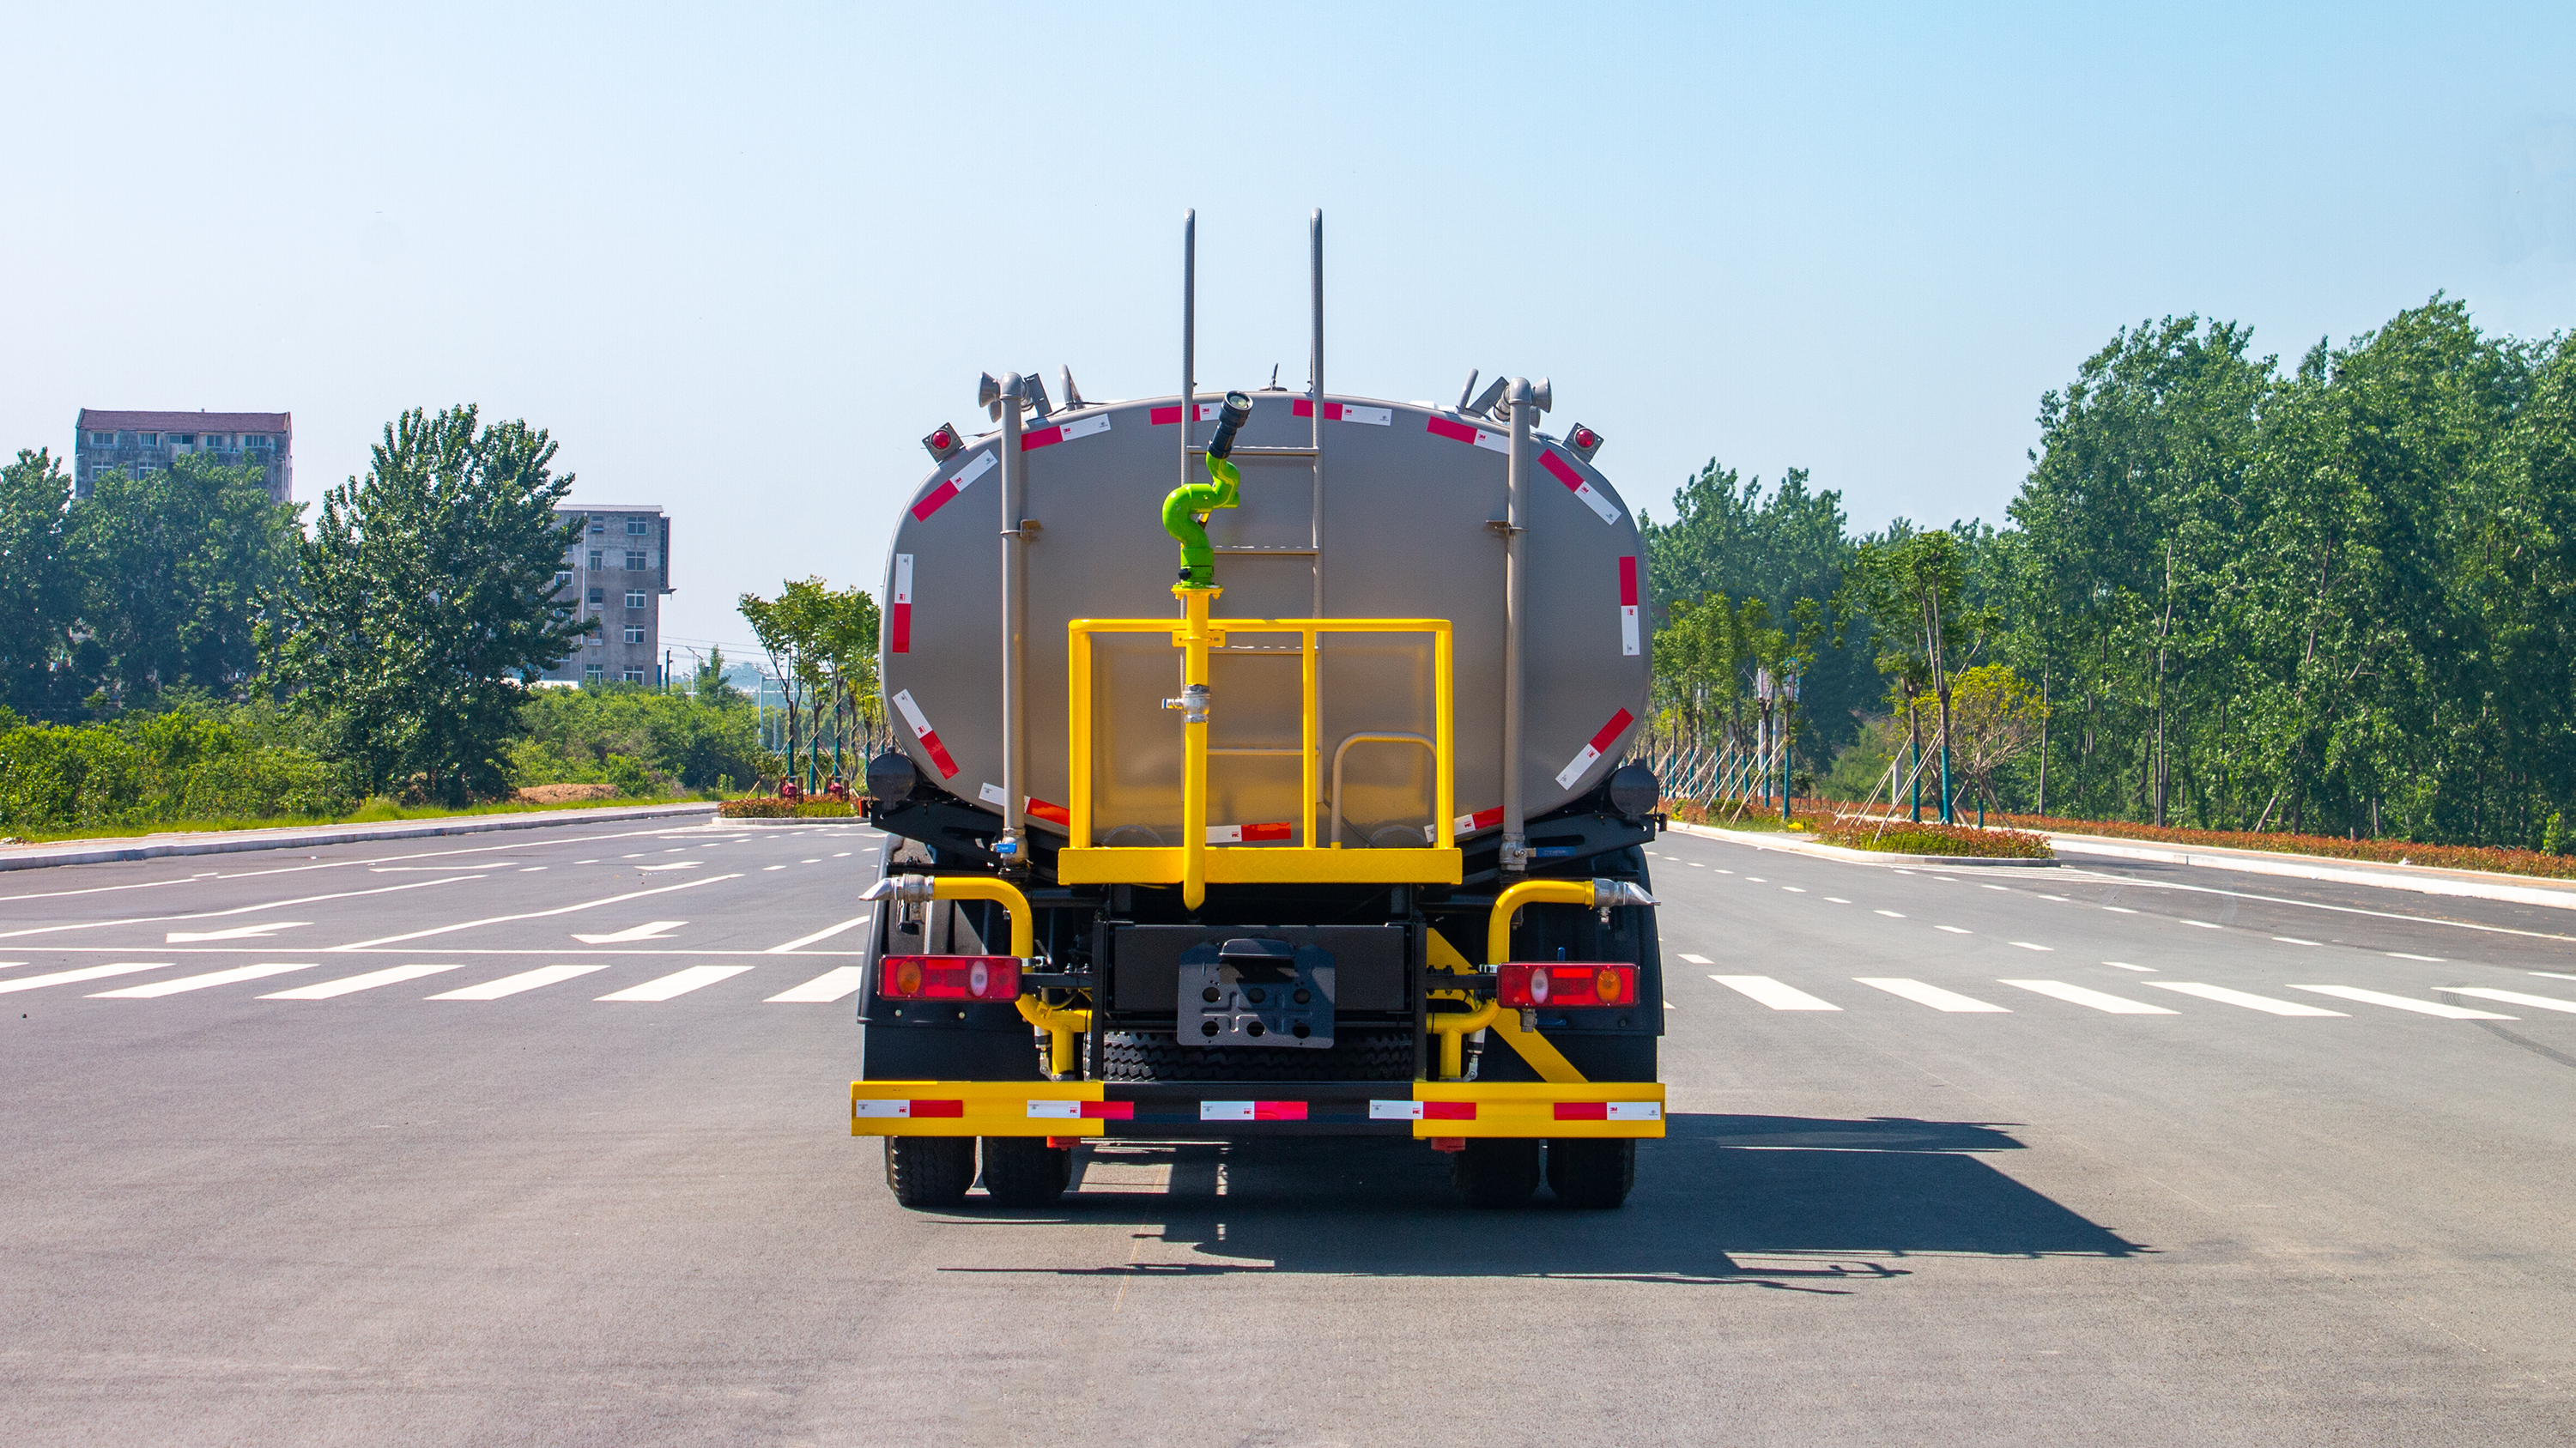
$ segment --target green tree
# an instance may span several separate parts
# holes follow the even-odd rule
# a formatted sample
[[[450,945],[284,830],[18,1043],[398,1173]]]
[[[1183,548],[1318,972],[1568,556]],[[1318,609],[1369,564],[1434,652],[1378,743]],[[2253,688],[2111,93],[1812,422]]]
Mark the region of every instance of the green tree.
[[[1910,714],[1918,687],[1928,686],[1937,703],[1941,822],[1953,823],[1951,702],[1955,672],[1969,664],[1982,645],[1985,620],[1968,610],[1965,598],[1969,553],[1954,530],[1912,531],[1900,520],[1890,538],[1863,541],[1846,575],[1842,613],[1870,618],[1884,646],[1878,666],[1896,676]]]
[[[74,643],[69,632],[78,612],[78,575],[68,551],[66,512],[72,492],[71,477],[47,450],[20,450],[14,462],[0,467],[0,707],[12,707],[33,716],[60,716],[90,687],[72,671]]]
[[[575,479],[549,471],[557,444],[519,420],[479,427],[476,409],[465,405],[429,417],[416,408],[387,426],[366,474],[326,493],[313,538],[300,548],[301,592],[278,600],[278,617],[264,636],[274,673],[301,707],[331,720],[335,754],[354,762],[371,789],[418,778],[428,793],[456,803],[507,788],[506,746],[521,729],[525,684],[569,655],[592,623],[572,617],[556,597],[555,574],[579,527],[553,514]]]
[[[699,700],[717,706],[724,706],[744,698],[743,693],[724,678],[728,663],[720,647],[711,645],[708,655],[693,678],[692,691]]]
[[[80,622],[105,653],[106,676],[124,703],[147,703],[165,689],[184,684],[227,695],[244,687],[259,666],[255,629],[275,600],[291,595],[295,580],[300,506],[271,501],[261,467],[225,467],[184,452],[136,476],[117,470],[93,478],[89,494],[69,508],[65,543],[81,574]]]
[[[856,587],[836,591],[819,577],[787,581],[775,600],[745,593],[737,606],[766,652],[787,693],[788,736],[786,753],[791,765],[803,751],[808,790],[819,787],[827,710],[831,717],[832,773],[847,779],[843,749],[851,724],[865,725],[871,740],[883,725],[874,665],[879,613],[871,597]]]

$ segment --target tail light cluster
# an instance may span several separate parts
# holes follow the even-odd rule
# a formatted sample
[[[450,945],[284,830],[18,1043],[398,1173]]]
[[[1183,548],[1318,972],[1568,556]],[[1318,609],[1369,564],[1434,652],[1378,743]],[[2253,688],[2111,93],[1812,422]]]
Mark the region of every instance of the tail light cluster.
[[[1561,962],[1511,962],[1499,966],[1496,985],[1499,1005],[1519,1009],[1602,1007],[1632,1005],[1636,1000],[1635,966],[1629,963]]]
[[[885,998],[1007,1001],[1016,999],[1020,992],[1020,959],[1008,956],[888,955],[880,963],[879,994]]]

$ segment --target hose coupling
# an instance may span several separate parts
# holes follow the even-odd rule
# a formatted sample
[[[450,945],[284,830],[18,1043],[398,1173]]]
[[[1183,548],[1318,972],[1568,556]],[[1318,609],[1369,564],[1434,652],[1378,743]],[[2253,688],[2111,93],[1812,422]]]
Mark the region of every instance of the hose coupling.
[[[1193,684],[1186,687],[1180,696],[1165,698],[1161,703],[1166,710],[1182,710],[1185,724],[1206,724],[1209,720],[1211,693],[1206,685]]]

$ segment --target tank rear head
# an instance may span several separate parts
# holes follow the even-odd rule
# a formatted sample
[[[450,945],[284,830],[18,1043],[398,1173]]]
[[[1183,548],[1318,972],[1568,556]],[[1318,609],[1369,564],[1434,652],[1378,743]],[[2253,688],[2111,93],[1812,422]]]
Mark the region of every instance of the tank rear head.
[[[890,748],[868,762],[865,776],[868,793],[882,807],[890,807],[904,803],[912,796],[919,782],[917,770],[911,759],[899,749]]]

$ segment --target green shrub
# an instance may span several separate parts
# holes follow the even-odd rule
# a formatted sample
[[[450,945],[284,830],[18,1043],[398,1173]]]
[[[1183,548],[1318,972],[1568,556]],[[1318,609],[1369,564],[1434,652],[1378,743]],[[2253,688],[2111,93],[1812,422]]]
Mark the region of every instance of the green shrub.
[[[1872,820],[1855,819],[1822,825],[1814,831],[1817,840],[1847,848],[1916,855],[1991,858],[2052,859],[2055,853],[2044,836],[2015,830],[1901,821],[1883,824]]]
[[[865,803],[847,803],[831,800],[790,801],[770,798],[747,798],[721,801],[718,816],[727,818],[850,818],[863,812]]]
[[[93,826],[132,827],[189,820],[334,815],[352,803],[344,770],[300,748],[258,740],[234,723],[192,711],[174,711],[85,726],[21,726],[0,730],[0,828],[33,833]]]

